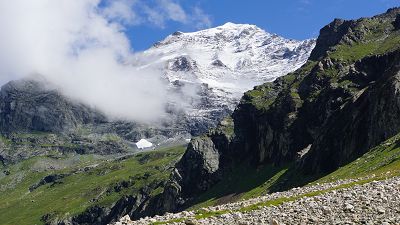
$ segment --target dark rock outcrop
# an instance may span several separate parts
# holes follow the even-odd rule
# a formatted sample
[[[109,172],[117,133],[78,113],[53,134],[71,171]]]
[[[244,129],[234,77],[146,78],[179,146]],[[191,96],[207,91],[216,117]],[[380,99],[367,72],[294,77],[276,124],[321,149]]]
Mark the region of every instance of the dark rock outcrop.
[[[174,59],[170,62],[170,69],[173,71],[185,71],[187,72],[193,70],[197,68],[196,62],[188,56],[181,56]]]
[[[157,183],[153,183],[142,188],[136,193],[131,195],[127,195],[123,197],[116,202],[109,206],[103,206],[95,205],[87,209],[82,213],[73,217],[66,219],[60,219],[55,217],[50,213],[42,216],[41,220],[48,225],[104,225],[118,221],[118,219],[126,215],[129,215],[133,218],[138,218],[146,215],[153,214],[158,210],[154,208],[149,208],[149,205],[156,205],[151,203],[155,200],[151,198],[151,191],[163,184]]]
[[[396,18],[396,19],[393,23],[394,28],[398,30],[399,28],[400,30],[400,16],[399,14]]]
[[[182,182],[186,185],[192,187],[191,192],[196,190],[203,191],[209,189],[209,183],[215,175],[215,174],[219,169],[219,161],[220,155],[214,144],[210,138],[194,138],[190,143],[186,151],[177,167],[183,179]],[[195,180],[189,178],[197,177],[198,178]]]
[[[400,51],[396,51],[382,56],[374,56],[366,58],[356,63],[355,66],[357,75],[353,74],[353,76],[361,76],[365,79],[369,80],[370,83],[352,96],[349,100],[327,118],[323,125],[319,130],[319,134],[313,142],[310,150],[306,155],[300,167],[310,173],[321,172],[329,172],[355,159],[373,147],[396,134],[400,131],[400,88]]]
[[[51,183],[55,184],[57,182],[67,176],[69,176],[69,174],[51,174],[53,175],[49,175],[43,178],[37,183],[29,187],[29,191],[31,192],[36,189],[43,185],[45,185]]]

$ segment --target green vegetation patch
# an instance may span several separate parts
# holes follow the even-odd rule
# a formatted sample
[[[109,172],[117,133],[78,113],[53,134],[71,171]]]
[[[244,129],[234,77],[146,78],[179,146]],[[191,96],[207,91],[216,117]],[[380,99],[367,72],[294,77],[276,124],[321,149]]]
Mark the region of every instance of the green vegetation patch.
[[[294,72],[279,78],[273,83],[266,83],[256,87],[252,90],[245,93],[242,99],[242,103],[249,103],[255,106],[257,110],[265,111],[274,105],[276,99],[279,93],[284,90],[297,102],[301,103],[301,99],[297,92],[300,83],[305,76],[311,72],[313,68],[318,64],[314,61],[309,61],[299,69]],[[281,85],[274,85],[274,84],[278,83]]]
[[[5,168],[9,171],[9,175],[0,177],[0,224],[5,225],[10,224],[43,224],[41,217],[48,214],[51,220],[58,220],[65,219],[83,212],[94,205],[107,207],[119,200],[122,196],[135,194],[141,188],[148,186],[155,187],[151,195],[155,195],[161,192],[157,185],[167,180],[170,173],[170,169],[183,154],[185,146],[141,153],[136,155],[113,159],[101,158],[92,155],[72,156],[56,159],[45,157],[36,157]],[[69,174],[54,182],[44,184],[30,192],[28,188],[39,182],[45,177],[54,174]],[[143,157],[147,158],[146,163],[139,162]]]
[[[369,19],[365,19],[359,23],[357,27],[353,29],[353,33],[362,33],[360,40],[349,42],[339,44],[334,51],[329,54],[331,58],[349,62],[353,62],[363,58],[367,56],[383,54],[389,52],[399,49],[400,45],[400,31],[394,31],[390,20],[384,20],[377,18],[371,18]]]

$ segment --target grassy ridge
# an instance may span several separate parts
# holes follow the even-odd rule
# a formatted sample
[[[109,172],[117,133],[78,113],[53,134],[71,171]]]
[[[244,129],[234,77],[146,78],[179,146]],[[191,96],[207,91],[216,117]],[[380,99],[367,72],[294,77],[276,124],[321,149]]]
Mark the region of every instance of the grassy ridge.
[[[336,46],[335,50],[329,53],[329,55],[331,58],[343,61],[352,62],[371,55],[377,55],[385,53],[396,50],[400,47],[400,32],[395,30],[390,20],[383,20],[379,18],[369,18],[359,22],[357,26],[353,30],[354,33],[363,33],[361,39],[356,42],[352,42],[342,43]]]
[[[2,168],[3,171],[8,171],[9,175],[1,174],[0,179],[0,224],[4,225],[9,224],[42,224],[41,217],[49,213],[52,219],[64,219],[83,212],[87,208],[95,205],[102,206],[109,206],[125,195],[133,194],[143,187],[148,185],[161,183],[169,177],[170,169],[183,153],[185,148],[181,147],[171,148],[139,154],[125,158],[111,160],[88,155],[76,156],[67,156],[63,158],[55,159],[47,157],[36,157],[8,167]],[[42,185],[30,193],[29,188],[50,174],[69,174],[58,181]],[[154,195],[163,190],[156,189]]]

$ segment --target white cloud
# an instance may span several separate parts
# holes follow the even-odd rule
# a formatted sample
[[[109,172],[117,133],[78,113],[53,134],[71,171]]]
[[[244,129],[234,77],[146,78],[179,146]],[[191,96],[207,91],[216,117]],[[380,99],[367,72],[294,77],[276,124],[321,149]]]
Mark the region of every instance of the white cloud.
[[[186,13],[179,4],[170,0],[158,0],[158,4],[161,10],[165,15],[165,17],[174,21],[183,23],[187,23],[188,21],[188,19]]]
[[[156,26],[161,28],[165,28],[165,23],[167,19],[166,18],[164,14],[158,10],[150,7],[146,5],[142,5],[143,11],[146,15],[145,19],[150,23]]]
[[[106,16],[107,19],[120,22],[121,23],[129,25],[138,25],[142,23],[142,19],[138,13],[133,10],[133,7],[139,2],[136,0],[112,0],[114,1],[109,1],[108,0],[107,5],[102,11],[103,15]]]
[[[164,104],[169,101],[166,95],[166,86],[161,79],[161,74],[156,71],[139,71],[135,68],[126,64],[133,56],[128,39],[122,31],[122,24],[115,22],[110,22],[99,8],[99,0],[12,0],[14,1],[0,0],[0,83],[2,84],[12,79],[17,79],[30,74],[40,74],[53,83],[60,87],[66,95],[92,105],[98,108],[112,116],[147,122],[158,119],[164,115]]]
[[[210,16],[205,13],[204,12],[201,8],[197,7],[194,7],[193,10],[193,15],[194,21],[193,21],[197,29],[209,28],[212,26],[212,22]]]
[[[152,25],[157,27],[164,28],[169,21],[177,22],[186,25],[193,26],[197,28],[205,28],[211,26],[211,20],[210,16],[203,12],[203,10],[197,6],[190,9],[184,9],[177,0],[104,0],[106,8],[102,10],[105,16],[110,19],[115,20],[127,25],[144,25],[142,24]]]

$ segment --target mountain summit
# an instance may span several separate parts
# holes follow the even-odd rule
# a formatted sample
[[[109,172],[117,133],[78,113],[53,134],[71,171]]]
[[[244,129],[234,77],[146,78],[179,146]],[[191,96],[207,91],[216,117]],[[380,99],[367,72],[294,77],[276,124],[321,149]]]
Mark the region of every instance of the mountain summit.
[[[191,106],[188,111],[189,123],[193,123],[198,131],[193,133],[203,132],[207,127],[213,126],[222,118],[233,111],[243,93],[255,86],[275,79],[297,69],[305,63],[315,45],[315,40],[311,39],[303,41],[292,40],[283,38],[275,34],[271,34],[254,25],[227,23],[222,26],[190,33],[176,32],[170,35],[140,55],[135,63],[146,68],[156,68],[162,71],[171,85],[171,89],[183,95],[183,98],[193,98]]]

